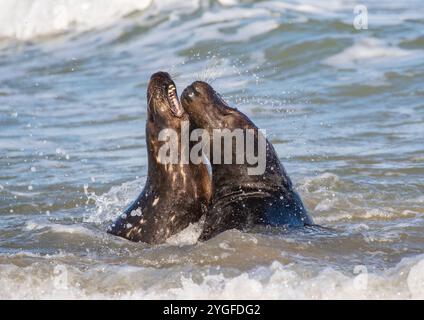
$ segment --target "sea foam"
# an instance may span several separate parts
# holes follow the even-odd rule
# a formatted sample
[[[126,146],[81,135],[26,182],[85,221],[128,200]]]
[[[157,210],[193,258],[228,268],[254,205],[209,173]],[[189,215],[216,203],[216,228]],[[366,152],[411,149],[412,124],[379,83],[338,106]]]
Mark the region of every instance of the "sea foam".
[[[181,270],[165,277],[163,271],[169,274],[172,270],[125,266],[98,265],[87,268],[83,271],[75,267],[63,265],[59,262],[44,260],[24,268],[13,265],[1,265],[0,292],[0,299],[114,299],[118,298],[129,299],[392,299],[397,298],[424,299],[424,256],[418,256],[413,258],[405,258],[396,267],[380,272],[372,272],[360,266],[351,274],[330,268],[311,273],[295,265],[284,265],[278,262],[274,262],[267,266],[262,266],[230,276],[205,268],[194,279],[188,270]]]

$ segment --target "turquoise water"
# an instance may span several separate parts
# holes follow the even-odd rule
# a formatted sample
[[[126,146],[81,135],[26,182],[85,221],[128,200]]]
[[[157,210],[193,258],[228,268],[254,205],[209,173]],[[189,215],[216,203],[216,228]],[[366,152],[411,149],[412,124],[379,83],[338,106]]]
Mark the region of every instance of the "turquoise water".
[[[390,298],[424,298],[424,4],[420,1],[296,1],[167,1],[71,1],[28,1],[19,5],[9,0],[0,2],[0,147],[0,298]],[[152,73],[160,70],[169,71],[173,76],[179,92],[196,79],[209,81],[231,105],[236,106],[266,131],[316,223],[332,228],[327,231],[303,231],[268,234],[228,231],[205,243],[195,243],[202,224],[192,226],[162,246],[150,246],[131,243],[105,234],[106,227],[143,188],[146,172],[145,126],[147,81]],[[368,30],[356,30],[352,24],[355,17],[353,9],[358,2],[368,7]]]

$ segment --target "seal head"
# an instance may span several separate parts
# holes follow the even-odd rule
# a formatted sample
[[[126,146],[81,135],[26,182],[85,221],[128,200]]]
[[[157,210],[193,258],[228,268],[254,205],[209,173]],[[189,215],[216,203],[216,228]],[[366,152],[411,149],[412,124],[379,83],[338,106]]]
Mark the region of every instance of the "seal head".
[[[151,76],[147,91],[147,109],[146,140],[148,159],[147,180],[143,190],[137,198],[116,220],[109,229],[109,233],[134,241],[154,244],[163,243],[169,237],[181,231],[191,223],[198,221],[205,211],[211,194],[211,184],[207,167],[202,163],[197,165],[190,163],[181,162],[181,156],[191,146],[177,143],[181,140],[181,129],[184,124],[189,122],[188,115],[183,109],[178,98],[175,84],[167,72],[157,72]],[[176,133],[177,154],[179,161],[175,163],[164,162],[160,155],[160,150],[168,142],[158,138],[162,130],[171,130]]]
[[[189,115],[191,121],[196,127],[206,129],[209,133],[211,149],[210,158],[212,169],[212,187],[213,193],[211,202],[209,206],[203,232],[200,239],[206,240],[225,230],[236,228],[244,230],[257,224],[298,227],[313,223],[278,157],[271,143],[262,136],[260,131],[254,123],[245,115],[235,108],[230,107],[228,103],[206,82],[196,81],[184,90],[181,97],[183,107]],[[235,161],[241,152],[231,144],[233,150],[223,150],[223,144],[214,137],[215,129],[244,130],[246,138],[246,148],[242,150],[242,161]],[[250,165],[247,156],[248,142],[246,133],[254,131],[254,137],[251,141],[253,153],[260,154],[260,141],[263,137],[265,158],[264,170],[258,174],[248,174]],[[226,152],[232,152],[232,163],[223,162],[222,155]],[[215,148],[220,148],[221,152],[216,157]]]

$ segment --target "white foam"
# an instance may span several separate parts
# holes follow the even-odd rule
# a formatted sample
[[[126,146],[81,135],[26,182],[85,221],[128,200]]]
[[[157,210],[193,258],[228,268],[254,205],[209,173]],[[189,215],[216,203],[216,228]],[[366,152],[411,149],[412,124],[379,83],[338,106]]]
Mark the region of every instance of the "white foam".
[[[360,220],[391,220],[405,218],[412,218],[418,215],[417,212],[410,210],[404,210],[400,211],[392,208],[366,208],[355,206],[345,208],[346,211],[342,212],[338,211],[337,209],[340,205],[338,200],[330,201],[324,199],[313,210],[315,213],[314,219],[315,223],[322,224],[341,221]],[[326,212],[330,212],[330,214],[321,214]]]
[[[344,50],[343,51],[324,60],[323,63],[333,67],[344,68],[354,68],[366,64],[367,66],[371,64],[374,66],[383,64],[389,62],[395,61],[401,58],[410,58],[423,53],[419,50],[414,50],[414,51],[402,49],[398,47],[389,45],[380,39],[372,38],[361,38],[354,43],[354,45]]]
[[[102,27],[110,25],[129,13],[139,10],[144,10],[151,4],[152,0],[111,0],[107,1],[101,0],[2,0],[0,3],[0,37],[8,37],[26,40],[36,37],[60,33],[74,28],[77,30],[87,30],[96,27]]]
[[[411,298],[416,299],[423,299],[424,295],[424,259],[411,267],[407,280],[408,287],[411,294]]]
[[[17,253],[9,254],[6,256],[10,259],[19,258],[34,258],[46,260],[51,260],[64,258],[71,257],[75,257],[75,255],[71,253],[66,253],[62,251],[57,252],[59,253],[51,254],[42,254],[25,251],[22,251]]]
[[[185,271],[169,269],[165,270],[139,267],[100,265],[92,266],[83,271],[62,263],[39,262],[27,267],[20,267],[14,264],[0,265],[0,299],[114,299],[118,298],[131,299],[394,299],[424,299],[424,255],[402,260],[395,268],[374,272],[363,266],[352,266],[352,272],[343,272],[328,267],[316,272],[311,272],[295,264],[286,265],[276,262],[230,276],[204,269],[197,274],[195,281],[191,275],[191,271]],[[165,271],[168,277],[162,276]]]
[[[313,204],[309,206],[313,215],[315,223],[324,225],[330,223],[345,221],[355,221],[359,220],[368,221],[377,221],[413,218],[419,215],[420,211],[410,209],[407,210],[389,206],[379,206],[376,204],[370,207],[368,199],[364,199],[364,193],[350,192],[347,196],[345,190],[351,189],[351,181],[345,181],[333,173],[325,172],[314,177],[306,178],[299,187],[299,191],[303,193],[305,199]],[[417,198],[411,201],[417,201]]]
[[[93,233],[94,232],[80,225],[76,224],[67,225],[63,224],[49,223],[40,223],[33,221],[28,221],[25,225],[25,230],[30,231],[36,231],[45,229],[46,230],[42,233],[47,232],[62,233],[77,234],[92,235]]]
[[[278,11],[284,11],[288,10],[307,14],[322,15],[326,16],[333,15],[334,13],[346,10],[348,8],[352,8],[348,3],[337,0],[325,1],[304,1],[306,0],[299,1],[295,0],[291,2],[285,1],[268,1],[263,3],[259,3],[258,6],[263,7],[269,8]]]
[[[191,245],[196,244],[197,241],[203,229],[203,225],[205,220],[205,216],[203,216],[200,220],[199,222],[191,224],[186,228],[180,232],[174,235],[167,239],[166,243],[173,245]]]
[[[236,0],[218,0],[218,1],[221,5],[228,6],[232,6],[238,4],[238,1]]]
[[[234,41],[245,41],[278,28],[279,24],[277,22],[270,20],[263,20],[265,21],[252,22],[245,26],[238,29],[236,34],[228,38],[231,40]]]
[[[325,172],[321,174],[311,178],[306,179],[302,184],[299,189],[306,191],[307,192],[318,192],[323,190],[334,189],[340,182],[340,177],[335,174],[329,172]]]
[[[202,23],[206,24],[215,23],[221,22],[238,20],[256,18],[266,18],[271,16],[270,11],[260,8],[242,8],[238,7],[236,8],[229,8],[225,10],[216,12],[212,11],[207,11],[203,13],[202,19]]]
[[[151,10],[151,14],[165,13],[171,22],[179,19],[181,11],[186,14],[191,13],[200,8],[209,8],[202,0],[51,0],[0,0],[0,37],[13,38],[21,40],[28,40],[43,36],[48,36],[70,31],[84,31],[109,27],[133,12]],[[228,22],[248,18],[257,17],[258,13],[262,16],[271,16],[282,15],[289,11],[297,13],[296,17],[291,18],[291,22],[308,22],[307,16],[326,19],[338,19],[350,24],[352,20],[352,10],[358,2],[353,0],[344,1],[338,0],[323,1],[303,0],[269,1],[254,3],[248,8],[237,5],[241,2],[237,0],[218,0],[219,5],[225,7],[221,10],[205,10],[205,14],[201,18],[201,24],[207,24],[211,18],[215,21]],[[396,12],[391,11],[379,13],[380,6],[374,8],[374,4],[368,4],[371,26],[400,24],[409,19],[420,19],[421,17],[416,8],[419,8],[419,2],[411,4],[410,9],[403,6],[396,7]],[[387,8],[390,4],[385,2],[383,7]],[[261,27],[258,23],[257,27]]]
[[[87,197],[87,203],[94,202],[96,207],[84,218],[84,222],[89,222],[99,224],[112,221],[119,215],[122,214],[123,210],[136,198],[143,189],[146,180],[145,177],[124,183],[119,186],[114,186],[107,192],[99,196],[89,190],[89,186],[84,186],[84,191]]]

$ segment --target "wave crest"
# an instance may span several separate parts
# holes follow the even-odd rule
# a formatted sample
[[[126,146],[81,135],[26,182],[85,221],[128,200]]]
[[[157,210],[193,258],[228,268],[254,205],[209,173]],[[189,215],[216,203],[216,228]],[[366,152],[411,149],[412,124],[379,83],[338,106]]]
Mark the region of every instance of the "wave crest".
[[[144,10],[150,6],[153,0],[111,0],[107,1],[101,0],[45,0],[41,1],[33,0],[3,0],[0,4],[0,37],[15,38],[21,40],[28,40],[35,37],[61,33],[70,29],[83,30],[110,25],[126,15],[136,11]]]

